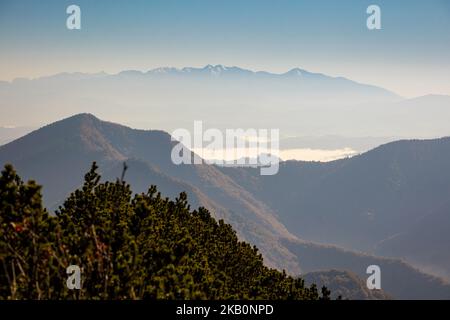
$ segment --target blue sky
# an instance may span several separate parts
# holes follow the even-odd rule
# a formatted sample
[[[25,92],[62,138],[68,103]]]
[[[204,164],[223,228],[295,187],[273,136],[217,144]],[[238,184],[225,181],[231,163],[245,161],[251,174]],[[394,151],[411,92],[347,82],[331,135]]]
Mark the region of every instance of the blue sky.
[[[36,77],[66,71],[96,72],[100,71],[117,72],[126,69],[146,70],[161,66],[202,66],[208,64],[234,65],[255,70],[283,72],[296,67],[337,76],[344,76],[354,80],[383,86],[405,96],[415,96],[431,93],[450,94],[450,0],[415,1],[399,0],[395,1],[363,0],[334,1],[240,0],[118,1],[96,0],[46,1],[0,0],[0,80],[10,80],[17,77]],[[66,29],[66,7],[71,4],[80,5],[82,14],[82,29],[76,32]],[[382,30],[370,31],[366,28],[366,7],[371,4],[380,5],[382,15]]]

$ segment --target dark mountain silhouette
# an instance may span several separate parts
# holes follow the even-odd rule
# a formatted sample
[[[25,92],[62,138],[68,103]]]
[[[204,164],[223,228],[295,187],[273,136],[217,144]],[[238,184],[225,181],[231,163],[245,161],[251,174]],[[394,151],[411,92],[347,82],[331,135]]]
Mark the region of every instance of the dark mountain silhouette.
[[[301,262],[302,270],[306,272],[320,271],[333,269],[349,271],[357,275],[363,279],[367,279],[368,275],[366,273],[368,266],[373,265],[379,266],[381,271],[381,287],[388,294],[394,298],[399,299],[450,299],[450,284],[446,281],[440,278],[422,272],[401,260],[397,259],[379,257],[341,248],[336,246],[319,244],[313,242],[297,240],[295,241],[289,241],[284,243],[288,249],[295,253]]]
[[[294,273],[300,270],[295,257],[279,244],[278,238],[293,238],[283,225],[277,221],[273,212],[263,203],[256,200],[253,196],[216,168],[207,164],[175,166],[171,161],[170,155],[173,144],[169,134],[161,131],[134,130],[117,124],[102,121],[89,114],[80,114],[46,126],[10,143],[0,147],[0,164],[12,163],[24,178],[36,179],[43,185],[44,200],[49,208],[55,209],[68,194],[82,183],[82,173],[88,170],[92,162],[96,161],[108,178],[120,176],[123,162],[129,159],[134,159],[129,166],[130,181],[137,192],[153,183],[161,185],[161,190],[173,195],[184,190],[192,191],[194,202],[209,207],[219,218],[223,218],[233,225],[235,229],[242,238],[258,244],[269,265],[285,268]]]
[[[366,285],[366,283],[353,272],[337,270],[330,270],[328,271],[317,271],[304,274],[303,277],[307,285],[315,283],[318,287],[325,286],[331,291],[331,298],[335,299],[339,298],[353,300],[382,300],[393,299],[381,289],[379,290],[369,290]]]
[[[0,164],[13,163],[22,177],[35,179],[43,185],[44,199],[48,208],[55,209],[68,194],[82,184],[82,176],[88,169],[93,161],[97,161],[104,179],[120,178],[124,161],[128,166],[125,177],[135,192],[142,192],[154,183],[165,196],[173,196],[185,190],[193,206],[205,206],[218,218],[222,218],[233,226],[240,238],[258,246],[263,254],[266,264],[296,274],[313,271],[335,269],[352,271],[364,280],[367,265],[376,264],[382,266],[385,291],[396,298],[450,298],[450,285],[435,277],[429,276],[396,259],[386,259],[302,240],[295,233],[305,239],[340,243],[341,239],[371,244],[383,239],[390,229],[385,226],[381,236],[369,232],[367,241],[358,231],[357,225],[365,231],[369,229],[363,220],[355,219],[354,225],[346,226],[347,235],[342,228],[348,216],[351,220],[356,210],[341,214],[349,203],[355,208],[364,207],[363,200],[372,200],[368,195],[360,199],[362,190],[357,190],[355,198],[350,198],[352,189],[365,187],[364,174],[370,175],[368,169],[393,168],[384,162],[383,155],[377,155],[377,150],[359,157],[325,164],[288,162],[282,163],[279,174],[268,178],[258,176],[256,169],[222,168],[205,164],[175,166],[169,156],[174,143],[168,134],[162,131],[136,130],[116,124],[102,121],[89,114],[80,114],[46,126],[10,143],[0,147]],[[394,153],[397,165],[401,168],[403,162],[410,171],[410,159],[393,146],[383,146]],[[429,156],[420,154],[431,149],[425,147],[417,152],[416,157],[426,162]],[[439,194],[435,193],[424,196],[426,202],[435,200]],[[429,172],[424,170],[421,177],[428,188],[432,182],[425,179]],[[321,202],[322,215],[312,210],[317,202]],[[382,199],[389,192],[381,190],[375,199]],[[375,184],[371,190],[375,193],[384,184]],[[431,162],[437,172],[443,163]],[[351,175],[346,185],[339,184],[346,179],[346,175]],[[407,179],[401,185],[419,181]],[[387,179],[392,172],[378,175]],[[326,196],[320,201],[320,191]],[[379,223],[391,221],[387,217]],[[419,186],[415,186],[418,193],[422,190]],[[391,196],[389,204],[395,203]],[[345,200],[338,197],[347,195]],[[401,217],[393,216],[392,221]],[[421,216],[418,209],[416,216]],[[333,216],[332,208],[337,216]]]
[[[224,168],[223,171],[254,194],[258,199],[264,199],[279,215],[280,220],[288,227],[289,231],[304,239],[335,244],[348,248],[372,253],[376,248],[380,248],[378,252],[392,256],[410,258],[425,265],[448,269],[450,265],[445,253],[439,254],[440,249],[448,248],[449,241],[450,213],[448,201],[450,194],[450,137],[432,140],[423,140],[399,141],[387,144],[356,157],[326,163],[289,161],[282,163],[278,174],[273,176],[260,176],[257,171],[249,168],[234,169]],[[390,244],[396,248],[389,248]]]
[[[375,252],[387,256],[401,257],[410,262],[421,267],[422,269],[445,277],[450,278],[450,203],[448,200],[445,204],[417,221],[406,231],[395,235],[383,241],[377,245]]]

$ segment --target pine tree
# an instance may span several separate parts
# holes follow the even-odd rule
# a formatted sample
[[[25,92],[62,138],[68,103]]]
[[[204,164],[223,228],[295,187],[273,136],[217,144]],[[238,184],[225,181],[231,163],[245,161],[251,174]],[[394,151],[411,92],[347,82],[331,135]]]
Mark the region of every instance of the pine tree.
[[[222,220],[216,221],[206,208],[191,210],[185,192],[174,200],[162,197],[155,186],[151,186],[146,193],[133,195],[130,187],[122,178],[114,182],[102,182],[95,163],[86,175],[83,186],[69,196],[53,217],[43,208],[40,187],[34,182],[23,183],[11,166],[6,166],[0,179],[0,299],[320,299],[328,299],[331,293],[324,287],[320,296],[315,285],[306,288],[302,279],[292,277],[283,272],[266,267],[257,248],[239,240],[234,229]],[[78,265],[82,271],[82,290],[70,290],[64,285],[67,278],[65,268],[70,265]]]

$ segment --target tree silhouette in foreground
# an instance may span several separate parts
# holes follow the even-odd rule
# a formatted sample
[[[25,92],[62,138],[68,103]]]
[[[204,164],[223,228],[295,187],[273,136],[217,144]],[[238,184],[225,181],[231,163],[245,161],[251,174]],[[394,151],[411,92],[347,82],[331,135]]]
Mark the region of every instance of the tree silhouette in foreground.
[[[24,183],[10,165],[5,166],[0,178],[0,299],[328,299],[330,294],[325,287],[319,295],[316,286],[305,287],[303,280],[264,266],[262,257],[257,248],[239,240],[231,226],[221,221],[216,221],[206,209],[191,210],[185,192],[173,201],[162,197],[155,186],[151,186],[146,194],[133,195],[130,187],[122,178],[114,182],[101,182],[95,162],[85,177],[84,185],[69,196],[53,217],[42,206],[41,187],[32,181]],[[66,269],[69,265],[78,265],[81,269],[81,290],[69,290],[66,285],[67,276]]]

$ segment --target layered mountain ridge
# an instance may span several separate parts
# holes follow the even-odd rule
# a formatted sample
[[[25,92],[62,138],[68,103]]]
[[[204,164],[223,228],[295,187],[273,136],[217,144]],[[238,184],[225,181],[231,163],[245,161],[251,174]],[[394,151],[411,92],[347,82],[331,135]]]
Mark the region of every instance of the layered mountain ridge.
[[[244,168],[222,168],[206,164],[175,166],[170,159],[170,152],[175,142],[163,131],[136,130],[109,122],[104,122],[89,114],[80,114],[44,127],[12,142],[0,147],[0,164],[12,163],[23,177],[35,179],[44,186],[44,199],[49,209],[55,209],[68,194],[82,183],[82,173],[87,171],[92,161],[99,162],[104,179],[114,179],[120,177],[124,161],[128,167],[125,178],[136,192],[143,192],[152,184],[156,184],[164,196],[173,196],[182,191],[186,191],[194,206],[205,206],[218,218],[222,218],[233,225],[242,239],[258,246],[268,265],[296,274],[321,270],[337,269],[350,271],[364,279],[368,264],[379,264],[383,271],[385,292],[396,298],[450,298],[450,285],[438,278],[426,274],[396,259],[381,258],[343,249],[339,247],[310,242],[316,238],[304,232],[309,227],[319,232],[312,220],[299,215],[296,221],[288,220],[287,212],[290,207],[292,217],[298,214],[304,200],[299,193],[311,196],[303,183],[315,181],[316,185],[352,163],[372,157],[373,153],[368,153],[354,160],[341,160],[325,164],[304,163],[298,168],[298,163],[288,162],[282,163],[279,174],[267,180],[257,175],[256,169]],[[315,179],[318,173],[325,178]],[[395,145],[383,147],[396,149]],[[286,201],[286,208],[279,204]]]

